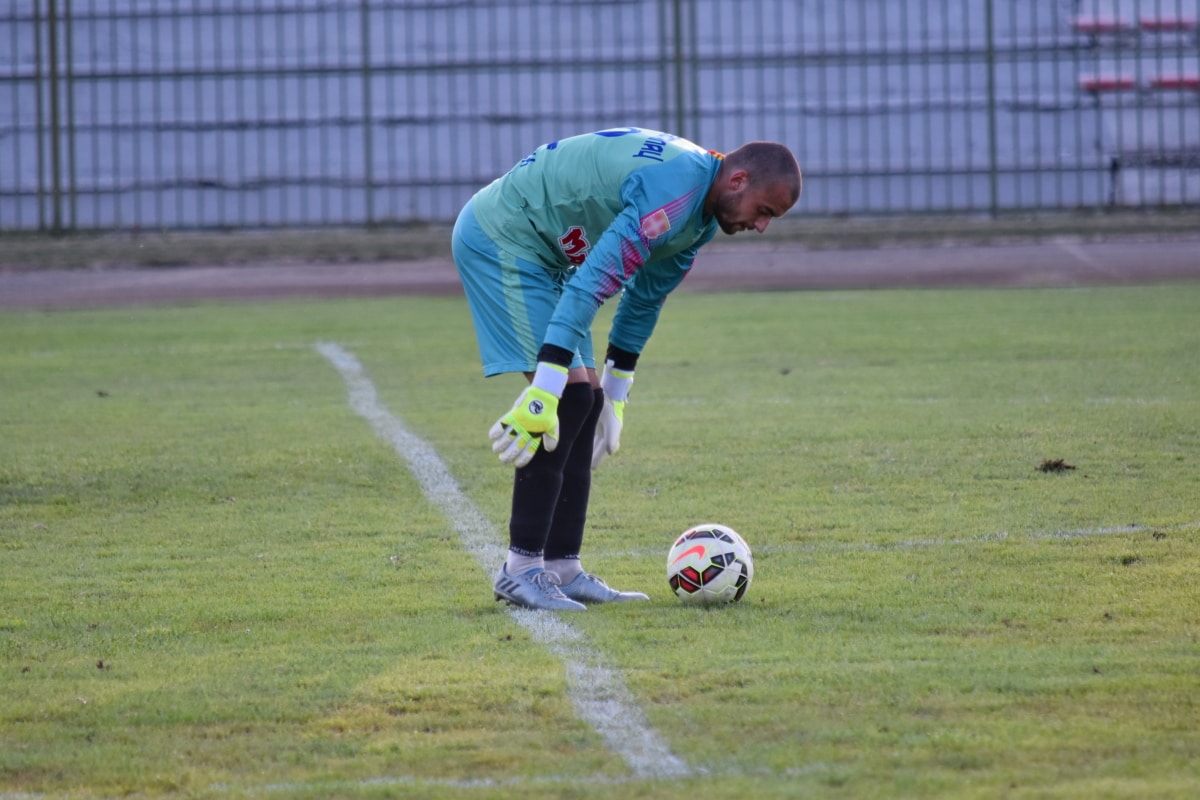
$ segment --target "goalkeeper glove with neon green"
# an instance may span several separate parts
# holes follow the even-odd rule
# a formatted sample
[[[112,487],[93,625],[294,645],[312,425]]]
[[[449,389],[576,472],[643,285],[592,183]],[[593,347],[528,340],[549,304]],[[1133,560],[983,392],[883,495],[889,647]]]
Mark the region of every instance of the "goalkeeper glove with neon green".
[[[551,452],[557,447],[559,435],[558,403],[567,382],[568,371],[566,367],[539,361],[533,381],[520,395],[510,411],[497,421],[489,431],[492,447],[502,463],[512,463],[517,469],[527,465],[541,445]]]
[[[607,456],[616,453],[619,448],[623,422],[623,417],[634,375],[633,370],[625,371],[614,368],[612,360],[607,360],[599,380],[603,393],[603,406],[597,424],[593,445],[592,468],[597,469]]]

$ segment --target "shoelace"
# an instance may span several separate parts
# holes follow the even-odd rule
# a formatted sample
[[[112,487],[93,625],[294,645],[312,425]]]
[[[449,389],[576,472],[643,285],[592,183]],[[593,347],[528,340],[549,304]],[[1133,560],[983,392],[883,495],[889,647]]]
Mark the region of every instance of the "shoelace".
[[[565,597],[557,585],[550,580],[548,574],[544,572],[540,572],[531,579],[535,584],[543,593],[552,598],[557,599]]]

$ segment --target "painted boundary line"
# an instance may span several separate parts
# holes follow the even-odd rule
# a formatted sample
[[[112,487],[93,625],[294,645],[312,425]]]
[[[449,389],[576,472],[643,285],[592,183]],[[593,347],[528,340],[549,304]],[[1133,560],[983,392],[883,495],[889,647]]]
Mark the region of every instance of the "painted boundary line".
[[[603,655],[588,644],[583,634],[551,613],[512,609],[509,614],[540,643],[563,662],[567,674],[570,698],[579,716],[596,730],[608,748],[624,760],[635,778],[649,778],[687,776],[698,772],[672,753],[664,740],[651,727],[618,673],[604,663]],[[390,444],[408,466],[428,500],[447,516],[463,544],[488,575],[506,556],[493,525],[461,490],[433,448],[406,428],[403,423],[380,403],[374,386],[354,355],[335,343],[318,342],[315,349],[337,369],[346,384],[351,408],[366,420],[379,437]]]

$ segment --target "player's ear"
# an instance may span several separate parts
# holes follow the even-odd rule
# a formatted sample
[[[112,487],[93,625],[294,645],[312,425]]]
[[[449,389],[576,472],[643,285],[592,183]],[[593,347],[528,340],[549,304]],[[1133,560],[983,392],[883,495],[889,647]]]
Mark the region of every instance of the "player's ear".
[[[731,173],[728,180],[728,184],[729,188],[735,191],[739,191],[745,188],[749,183],[749,175],[747,171],[743,169],[738,169]]]

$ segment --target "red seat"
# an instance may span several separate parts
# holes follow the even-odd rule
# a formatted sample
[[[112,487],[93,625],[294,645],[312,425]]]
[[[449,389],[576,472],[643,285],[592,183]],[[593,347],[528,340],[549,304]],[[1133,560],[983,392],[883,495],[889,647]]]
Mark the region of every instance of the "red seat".
[[[1163,90],[1193,90],[1200,91],[1200,74],[1166,74],[1150,77],[1149,86],[1154,89]]]
[[[1137,82],[1135,76],[1124,74],[1115,75],[1084,75],[1079,77],[1079,86],[1082,90],[1095,93],[1111,91],[1122,91],[1136,88]]]
[[[1133,24],[1119,17],[1099,17],[1081,16],[1073,19],[1070,26],[1077,32],[1091,35],[1114,34],[1129,32],[1134,30]]]
[[[1187,32],[1196,30],[1198,26],[1197,19],[1190,17],[1141,17],[1139,23],[1142,30],[1152,32]]]

